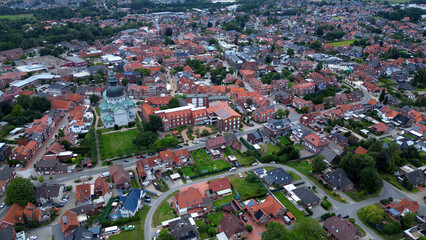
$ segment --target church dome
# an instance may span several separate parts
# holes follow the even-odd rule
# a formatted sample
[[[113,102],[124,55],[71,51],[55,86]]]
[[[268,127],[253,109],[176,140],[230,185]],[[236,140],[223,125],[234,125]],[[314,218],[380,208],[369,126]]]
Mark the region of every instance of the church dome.
[[[114,74],[111,70],[109,80],[109,84],[107,88],[106,95],[109,98],[117,98],[123,96],[124,94],[122,87],[118,84]]]

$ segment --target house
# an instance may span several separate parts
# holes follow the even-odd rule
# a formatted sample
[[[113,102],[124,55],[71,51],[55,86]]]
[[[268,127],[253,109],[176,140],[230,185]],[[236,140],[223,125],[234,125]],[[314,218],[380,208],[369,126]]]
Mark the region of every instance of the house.
[[[272,105],[268,106],[259,108],[253,112],[252,116],[254,121],[259,122],[265,122],[273,119],[276,115],[276,110],[274,106]]]
[[[238,141],[238,139],[235,133],[230,133],[226,135],[224,135],[224,136],[226,143],[226,145],[231,147],[231,148],[235,150],[240,149],[242,148],[240,147],[242,147]]]
[[[169,223],[169,227],[171,235],[173,236],[175,240],[184,240],[195,239],[199,239],[200,235],[200,234],[193,218],[189,216],[185,216]]]
[[[174,205],[177,212],[180,216],[197,212],[199,216],[207,212],[213,207],[212,202],[210,198],[204,198],[200,191],[194,187],[190,187],[184,191],[175,194],[175,200]]]
[[[171,149],[166,149],[168,150],[161,151],[159,154],[161,160],[163,164],[170,165],[172,164],[173,158],[173,157]]]
[[[356,227],[347,219],[342,219],[337,216],[333,216],[326,219],[323,224],[324,229],[334,238],[332,239],[341,240],[353,240],[358,239],[357,233],[358,231]]]
[[[349,101],[353,102],[360,101],[364,96],[364,94],[362,90],[357,90],[353,91],[347,94],[347,97]]]
[[[69,165],[61,163],[56,160],[41,160],[37,162],[36,161],[35,168],[36,172],[41,173],[39,174],[47,175],[60,174],[67,173]]]
[[[76,190],[75,203],[76,206],[81,206],[90,204],[92,199],[93,192],[90,184],[81,184],[75,186]]]
[[[271,219],[272,218],[279,218],[285,215],[286,210],[284,206],[272,195],[268,195],[266,199],[262,202],[257,202],[256,200],[252,199],[247,203],[246,208],[256,224],[264,224],[268,223]]]
[[[112,195],[111,191],[108,184],[106,180],[100,176],[95,180],[93,190],[94,188],[93,197],[95,199],[102,197],[104,198],[104,202],[107,204]]]
[[[61,226],[62,232],[66,238],[67,237],[70,236],[73,232],[73,231],[77,229],[80,225],[77,218],[77,214],[67,209],[61,217]]]
[[[334,141],[334,143],[343,147],[343,146],[348,145],[348,139],[344,136],[339,133],[336,132],[332,134],[330,138],[333,143]]]
[[[303,96],[309,93],[313,93],[315,90],[315,84],[311,82],[305,82],[303,83],[297,84],[292,87],[291,89],[291,93],[294,95]]]
[[[236,216],[232,214],[228,214],[220,220],[220,232],[223,232],[226,236],[228,240],[236,240],[243,239],[248,237],[248,232],[244,223]]]
[[[255,131],[257,132],[252,132],[254,133],[247,134],[247,141],[251,143],[251,144],[255,144],[260,143],[264,141],[264,138],[261,132],[259,131]]]
[[[335,164],[339,162],[340,158],[338,154],[333,150],[329,147],[325,147],[320,153],[320,155],[324,156],[324,160],[328,162],[330,164]]]
[[[298,97],[294,97],[292,101],[292,105],[296,108],[299,109],[303,109],[304,107],[308,107],[309,111],[313,110],[313,105],[312,101],[309,100],[309,101],[303,99]]]
[[[284,91],[278,91],[275,95],[275,100],[280,103],[287,104],[291,103],[292,99],[293,99],[293,95],[290,91],[286,90],[282,90]]]
[[[50,220],[50,216],[49,212],[45,211],[44,209],[36,208],[34,204],[30,203],[29,202],[26,206],[22,206],[17,203],[14,203],[0,221],[0,229],[7,228],[16,224],[23,224],[25,220],[24,219],[24,215],[27,220],[30,221],[34,220],[42,224],[46,223]]]
[[[43,185],[35,188],[35,189],[34,193],[36,202],[42,204],[48,203],[59,204],[62,199],[64,195],[64,191],[65,191],[64,185],[47,185],[45,184]]]
[[[389,128],[389,126],[388,126],[382,122],[375,124],[369,127],[369,129],[371,129],[373,131],[381,133],[387,132]]]
[[[16,178],[16,174],[15,170],[7,165],[0,171],[0,196],[2,196],[5,192],[7,187],[12,180]]]
[[[415,170],[410,172],[405,175],[405,179],[407,179],[408,183],[413,185],[415,187],[422,185],[425,183],[425,176],[423,171],[419,169],[417,169]]]
[[[69,237],[69,239],[76,240],[94,240],[99,239],[95,236],[94,236],[93,232],[90,231],[84,228],[79,226],[73,231]]]
[[[346,94],[342,93],[343,94],[337,94],[330,99],[330,104],[334,106],[347,104],[349,100]]]
[[[363,148],[362,146],[357,146],[359,147],[355,150],[355,154],[367,154],[368,152],[368,150]]]
[[[311,189],[307,187],[303,187],[295,189],[294,188],[293,192],[302,203],[304,207],[310,207],[315,205],[319,203],[321,199],[317,196],[315,194],[312,189]]]
[[[346,173],[343,169],[339,168],[338,168],[323,175],[322,177],[325,181],[328,184],[332,187],[334,191],[339,190],[344,192],[353,190],[354,186],[352,182],[348,177]]]
[[[109,170],[111,181],[115,186],[118,189],[127,190],[131,188],[131,181],[130,177],[129,172],[125,171],[124,168],[123,164],[116,164],[118,165],[109,166]]]
[[[403,128],[407,128],[412,126],[412,122],[410,118],[399,113],[392,119],[392,121],[397,124],[396,125],[401,127]]]
[[[269,123],[264,124],[264,129],[269,132],[271,136],[276,137],[283,136],[291,133],[291,123],[290,119],[286,118],[282,119],[276,120],[271,120],[267,122]]]
[[[0,162],[3,162],[6,158],[8,156],[12,153],[12,149],[11,148],[8,144],[2,143],[0,143]]]
[[[78,217],[78,218],[83,220],[83,221],[87,220],[84,218],[83,217],[97,215],[99,212],[100,206],[96,203],[90,203],[92,204],[88,204],[77,207],[71,209],[69,210],[75,213],[79,216],[83,216],[82,217],[82,218]]]
[[[120,198],[121,208],[117,211],[119,212],[121,217],[126,218],[132,217],[136,214],[138,210],[142,208],[142,198],[144,198],[145,194],[144,190],[138,189],[132,189],[128,195],[127,196],[121,195]]]
[[[326,139],[319,136],[315,133],[313,133],[309,135],[304,137],[304,139],[303,144],[307,147],[309,151],[312,151],[316,153],[321,152],[325,147],[329,145],[329,143]]]
[[[402,215],[408,212],[416,213],[419,208],[419,203],[416,201],[409,201],[408,199],[404,198],[401,201],[395,208],[398,212]]]
[[[0,239],[3,240],[15,240],[17,239],[16,236],[15,228],[13,227],[6,227],[8,228],[0,229]],[[20,239],[18,240],[22,240],[24,239]]]
[[[292,178],[284,169],[280,168],[276,168],[266,172],[266,176],[264,178],[266,182],[269,186],[273,186],[276,185],[280,186],[280,187],[288,184],[292,182]]]
[[[218,137],[212,138],[207,140],[206,143],[206,149],[211,150],[220,150],[226,146],[226,141],[223,135]]]
[[[192,160],[188,150],[187,148],[183,148],[176,151],[172,152],[173,160],[173,164],[177,166],[185,166],[189,164]]]
[[[223,177],[225,178],[222,178],[210,181],[210,185],[211,193],[216,195],[218,198],[222,198],[226,196],[228,196],[232,194],[231,185],[229,180],[228,177]]]

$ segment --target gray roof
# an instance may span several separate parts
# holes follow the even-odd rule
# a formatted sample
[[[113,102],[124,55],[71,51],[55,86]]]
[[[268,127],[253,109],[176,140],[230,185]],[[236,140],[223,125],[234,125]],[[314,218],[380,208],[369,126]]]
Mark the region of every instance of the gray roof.
[[[331,149],[332,148],[326,147],[320,154],[326,158],[324,159],[330,163],[334,161],[337,156],[338,158],[338,154]]]
[[[7,166],[1,170],[0,175],[0,180],[5,181],[5,182],[11,178],[15,171],[14,169],[9,167],[10,166]]]
[[[352,185],[353,185],[352,181],[349,179],[346,173],[343,169],[339,168],[339,169],[334,170],[327,173],[323,176],[332,186],[337,188],[340,189],[346,189],[347,186]]]
[[[0,232],[0,240],[8,240],[15,239],[14,230],[14,228],[12,227],[8,227],[4,229],[1,229]]]
[[[266,172],[267,176],[265,176],[265,180],[271,185],[278,184],[278,185],[290,182],[292,181],[292,178],[284,169],[280,168],[276,168],[272,170]]]
[[[198,229],[196,225],[192,225],[190,221],[188,216],[187,216],[177,220],[169,223],[169,227],[170,231],[174,238],[174,239],[179,240],[193,239],[194,238],[198,239],[200,234],[199,235]]]
[[[37,187],[35,188],[35,192],[34,194],[36,199],[41,198],[48,198],[57,197],[62,188],[61,189],[62,185],[52,185],[48,186],[43,186]]]
[[[425,177],[423,171],[419,169],[417,169],[411,172],[406,174],[406,176],[410,184],[416,185],[421,184],[425,182]]]
[[[230,144],[231,144],[235,141],[237,141],[237,137],[236,134],[232,133],[228,133],[230,134],[224,135],[225,140],[227,145]]]
[[[293,193],[306,205],[312,204],[316,203],[320,201],[320,198],[317,196],[315,194],[312,190],[312,189],[306,187],[303,187],[293,190]]]

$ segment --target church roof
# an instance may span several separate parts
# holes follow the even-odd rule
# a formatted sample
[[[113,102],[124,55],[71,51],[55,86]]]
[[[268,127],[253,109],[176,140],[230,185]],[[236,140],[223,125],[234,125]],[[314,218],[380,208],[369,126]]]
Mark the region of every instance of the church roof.
[[[117,98],[123,96],[124,94],[122,87],[119,85],[118,84],[115,76],[113,72],[111,70],[109,78],[109,84],[106,91],[106,96],[109,98]]]

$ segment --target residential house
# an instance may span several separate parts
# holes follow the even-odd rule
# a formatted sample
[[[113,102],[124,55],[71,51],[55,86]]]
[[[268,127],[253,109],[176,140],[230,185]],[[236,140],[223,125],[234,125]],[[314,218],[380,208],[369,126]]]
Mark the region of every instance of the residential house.
[[[354,189],[354,185],[350,179],[348,177],[346,173],[343,169],[339,168],[338,168],[323,175],[322,177],[325,181],[328,184],[332,187],[334,191],[339,190],[344,192],[353,190]]]
[[[304,107],[308,107],[308,111],[312,111],[314,106],[311,100],[308,101],[298,97],[294,97],[292,101],[292,105],[296,108],[299,109],[303,109]]]
[[[251,144],[255,144],[260,143],[264,141],[264,137],[260,131],[258,131],[251,133],[247,134],[247,141],[251,143]]]
[[[389,126],[388,126],[382,122],[375,124],[369,127],[369,129],[376,132],[383,133],[387,132],[389,128]]]
[[[173,160],[173,164],[177,166],[185,166],[192,162],[192,159],[187,148],[183,148],[185,149],[180,149],[173,152],[172,151]]]
[[[3,195],[5,192],[7,187],[12,180],[16,178],[16,174],[15,169],[10,167],[7,165],[1,170],[0,171],[0,196],[4,196]]]
[[[412,126],[412,122],[410,118],[406,116],[399,113],[392,119],[392,121],[397,124],[396,125],[401,127],[403,128],[407,128]]]
[[[70,167],[69,165],[61,163],[56,160],[41,160],[37,162],[36,161],[35,168],[36,172],[37,172],[44,175],[49,175],[62,174],[67,173],[72,171],[73,170],[68,171],[68,167]]]
[[[216,198],[222,198],[228,196],[232,194],[231,185],[229,180],[228,177],[223,177],[225,178],[222,178],[210,181],[209,185],[210,185],[211,194]]]
[[[275,100],[280,103],[287,104],[291,103],[292,99],[293,99],[293,95],[290,91],[286,90],[282,90],[284,91],[279,91],[273,96],[275,96]]]
[[[81,206],[90,204],[92,200],[93,190],[92,185],[90,184],[81,184],[75,186],[76,190],[75,203],[76,206]]]
[[[236,150],[241,148],[242,147],[238,141],[238,139],[235,133],[227,133],[229,134],[225,135],[224,136],[226,143],[226,145],[231,147],[232,149]]]
[[[100,176],[95,180],[94,187],[93,198],[95,199],[103,197],[104,201],[104,203],[108,203],[109,199],[112,197],[112,193],[109,187],[108,183],[105,179]]]
[[[198,213],[199,216],[204,214],[204,213],[209,211],[213,207],[212,202],[210,198],[204,197],[198,189],[193,187],[189,187],[189,188],[185,190],[175,194],[175,199],[174,206],[179,216],[182,216],[188,214],[194,213]]]
[[[416,213],[419,208],[419,203],[416,201],[409,201],[408,199],[404,198],[403,198],[399,204],[394,208],[402,215],[403,215],[408,212]]]
[[[138,210],[142,208],[142,199],[144,198],[145,194],[144,190],[138,189],[132,189],[128,195],[127,196],[121,195],[120,198],[120,202],[121,206],[118,211],[121,217],[126,218],[132,217],[136,214]]]
[[[319,204],[321,199],[317,196],[315,194],[311,188],[306,187],[303,187],[295,189],[292,191],[302,203],[303,206],[306,207],[310,207]]]
[[[207,140],[206,143],[206,149],[211,150],[220,150],[226,147],[226,141],[223,135],[218,137],[212,138]]]
[[[6,158],[8,156],[12,153],[11,147],[7,144],[3,143],[0,143],[0,162],[3,162]]]
[[[331,135],[330,140],[336,144],[343,147],[347,145],[348,145],[348,139],[344,136],[339,133],[336,132]]]
[[[347,97],[349,101],[353,102],[360,101],[364,96],[364,94],[362,90],[357,90],[353,91],[347,94]]]
[[[168,150],[161,151],[159,154],[161,160],[163,164],[170,165],[172,164],[173,158],[173,157],[171,149],[166,149]]]
[[[367,154],[368,152],[368,150],[363,148],[362,146],[357,146],[359,147],[355,150],[355,154]]]
[[[64,195],[65,190],[64,185],[56,185],[58,184],[53,185],[49,185],[43,184],[44,185],[35,188],[34,194],[36,202],[42,204],[48,203],[59,204],[62,199]]]
[[[175,240],[200,239],[200,234],[193,218],[189,216],[185,216],[169,223],[169,227],[171,235],[173,236]]]
[[[284,169],[280,168],[276,168],[266,172],[266,176],[264,178],[266,182],[269,186],[272,186],[277,185],[281,187],[288,184],[292,182],[292,178],[290,174],[287,173]]]
[[[325,147],[320,153],[320,155],[324,156],[324,160],[327,161],[328,164],[335,164],[339,163],[340,158],[338,154],[333,150],[329,147]]]
[[[410,172],[405,175],[405,179],[407,179],[408,183],[413,185],[415,187],[423,185],[425,182],[425,177],[424,173],[421,169],[417,169],[415,170]]]
[[[291,133],[292,129],[291,128],[291,121],[287,118],[283,118],[285,119],[273,120],[268,121],[268,123],[264,124],[264,130],[270,132],[271,136],[276,137],[283,136]]]
[[[358,230],[354,225],[354,224],[347,219],[342,219],[337,216],[333,216],[326,219],[323,224],[324,228],[333,238],[333,239],[340,240],[353,240],[358,239],[358,238],[357,234]]]
[[[75,230],[80,226],[79,222],[77,218],[77,214],[67,209],[61,217],[61,221],[60,221],[62,232],[66,238],[67,237],[70,236],[73,232]]]
[[[246,208],[256,224],[265,224],[269,222],[272,218],[280,218],[285,215],[286,210],[284,206],[272,195],[268,195],[266,199],[262,202],[257,202],[256,200],[252,199],[247,203]]]
[[[342,93],[341,94],[337,94],[330,99],[330,104],[334,106],[347,104],[349,101],[349,100],[346,94]]]
[[[131,181],[130,177],[129,172],[125,171],[124,168],[123,164],[118,164],[109,167],[109,170],[111,181],[115,186],[118,189],[127,190],[131,188]]]
[[[312,151],[316,153],[321,152],[325,147],[329,145],[329,143],[326,139],[319,136],[315,133],[313,133],[309,135],[304,137],[304,139],[303,143],[309,151]]]
[[[265,122],[273,119],[276,115],[276,110],[274,106],[272,105],[268,106],[259,108],[253,112],[252,116],[254,121],[259,122]]]
[[[309,93],[313,93],[315,90],[315,84],[311,82],[305,82],[303,83],[297,84],[292,87],[291,89],[291,93],[294,95],[303,96]]]
[[[35,220],[42,224],[47,223],[50,219],[50,214],[43,209],[36,208],[33,203],[29,203],[25,206],[22,206],[17,203],[14,203],[0,221],[0,229],[4,229],[15,225],[16,224],[23,224],[24,222],[24,216],[23,218],[24,214],[26,218],[29,221]]]
[[[220,232],[223,232],[226,236],[228,240],[237,240],[241,239],[248,238],[248,232],[244,223],[236,216],[232,214],[228,214],[220,220]]]

